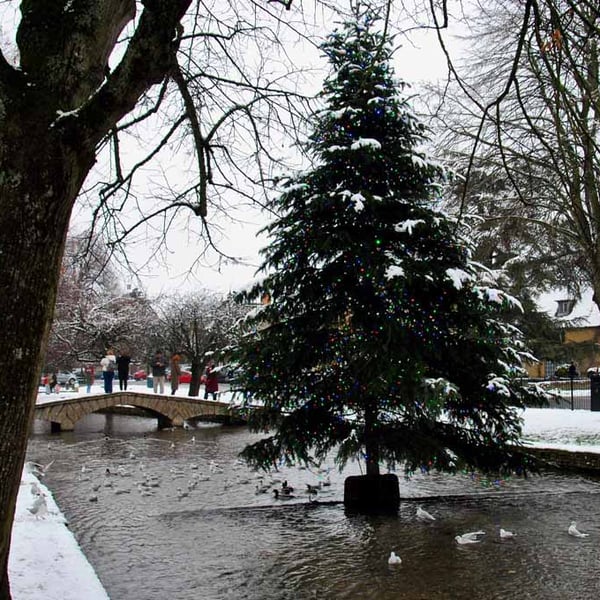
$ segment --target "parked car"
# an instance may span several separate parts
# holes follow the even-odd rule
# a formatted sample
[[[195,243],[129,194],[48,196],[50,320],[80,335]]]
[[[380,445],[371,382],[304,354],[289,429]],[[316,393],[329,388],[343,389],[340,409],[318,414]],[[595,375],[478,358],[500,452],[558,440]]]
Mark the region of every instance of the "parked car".
[[[147,378],[147,372],[144,370],[139,370],[135,372],[134,371],[133,376],[134,380],[143,380]]]
[[[179,382],[181,383],[185,383],[189,384],[191,381],[192,375],[191,371],[186,370],[182,368],[179,378]],[[171,374],[169,371],[166,376],[168,381],[172,380],[171,379]]]
[[[80,378],[80,374],[76,372],[66,371],[56,372],[57,383],[62,386],[74,386],[78,382]]]

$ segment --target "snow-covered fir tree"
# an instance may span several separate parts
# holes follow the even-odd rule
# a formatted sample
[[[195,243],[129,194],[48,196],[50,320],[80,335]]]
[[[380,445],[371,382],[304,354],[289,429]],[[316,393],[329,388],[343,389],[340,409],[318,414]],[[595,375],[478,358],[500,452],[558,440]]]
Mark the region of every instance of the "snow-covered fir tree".
[[[377,16],[367,9],[332,33],[322,47],[333,68],[323,87],[324,109],[317,113],[308,147],[315,159],[313,168],[285,181],[271,208],[279,217],[266,228],[272,242],[263,251],[263,280],[238,297],[247,302],[267,293],[271,299],[246,322],[250,329],[237,350],[243,386],[250,400],[264,402],[264,409],[252,412],[251,428],[269,434],[245,449],[242,455],[253,465],[267,469],[284,461],[320,461],[333,449],[340,468],[350,459],[365,459],[368,475],[378,475],[380,466],[404,463],[408,473],[419,468],[449,470],[465,465],[487,471],[524,466],[518,448],[520,421],[517,408],[541,395],[521,386],[523,349],[517,331],[501,321],[502,312],[517,302],[501,291],[481,284],[466,241],[457,237],[455,223],[441,212],[437,201],[444,172],[422,149],[427,132],[410,108],[406,84],[395,80],[391,65],[391,44],[381,33]]]

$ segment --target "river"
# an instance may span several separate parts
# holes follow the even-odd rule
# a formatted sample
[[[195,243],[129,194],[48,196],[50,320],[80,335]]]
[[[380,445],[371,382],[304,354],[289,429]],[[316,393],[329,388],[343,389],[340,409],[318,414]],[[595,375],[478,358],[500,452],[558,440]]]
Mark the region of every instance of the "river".
[[[314,470],[286,466],[262,479],[237,460],[237,453],[255,437],[244,428],[216,426],[157,431],[155,420],[138,417],[93,414],[78,423],[74,432],[52,435],[37,421],[28,448],[28,460],[51,465],[44,481],[52,491],[82,548],[112,600],[393,600],[473,600],[484,599],[589,600],[598,596],[600,566],[600,487],[598,479],[552,473],[529,477],[492,481],[467,474],[445,475],[418,473],[406,481],[401,475],[401,507],[397,516],[361,516],[346,514],[342,502],[344,477],[360,472],[354,463],[340,475],[330,462]],[[480,544],[457,545],[455,535],[474,530],[486,531]],[[294,488],[294,499],[276,500],[271,492],[285,481]],[[422,523],[414,517],[418,504],[437,517],[433,523]],[[566,534],[571,519],[591,537],[579,540]],[[314,503],[306,492],[306,484],[321,485]],[[388,566],[387,559],[393,549],[402,559],[401,565]],[[517,533],[511,541],[498,538],[500,527]]]

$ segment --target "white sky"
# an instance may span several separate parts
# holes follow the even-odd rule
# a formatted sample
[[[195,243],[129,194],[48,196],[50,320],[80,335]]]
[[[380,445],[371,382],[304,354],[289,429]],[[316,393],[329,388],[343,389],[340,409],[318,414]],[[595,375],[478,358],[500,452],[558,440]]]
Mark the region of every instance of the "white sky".
[[[266,239],[257,237],[257,231],[269,221],[268,217],[256,210],[244,209],[231,217],[239,222],[227,222],[217,214],[208,215],[216,226],[214,233],[220,240],[220,246],[226,254],[241,260],[242,264],[233,264],[214,255],[202,265],[195,265],[198,254],[198,242],[185,226],[181,224],[169,234],[167,246],[158,258],[152,258],[150,240],[138,239],[137,243],[128,247],[128,253],[138,266],[140,278],[128,277],[124,286],[132,288],[142,285],[150,295],[157,295],[163,292],[172,293],[175,289],[190,290],[205,288],[226,292],[243,286],[253,279],[256,269],[261,262],[257,252],[266,244]],[[433,31],[413,30],[409,39],[396,38],[396,43],[402,47],[395,54],[396,75],[418,88],[418,83],[444,77],[446,70],[445,60]],[[18,53],[14,40],[14,33],[20,18],[18,3],[0,3],[0,47],[9,61],[17,62]],[[325,58],[320,55],[320,51],[312,47],[307,48],[288,45],[286,49],[301,68],[303,60],[311,66],[319,65],[323,70],[323,76],[329,67]],[[77,231],[85,227],[90,217],[90,209],[77,205],[72,220],[73,229]],[[315,12],[311,0],[304,0],[294,6],[302,8],[308,20],[318,23],[320,12]],[[406,28],[414,27],[410,17],[412,9],[405,9]],[[314,81],[315,89],[320,89],[323,77],[315,76]],[[455,46],[454,38],[446,33],[446,41],[451,47]],[[148,260],[151,264],[145,269],[140,269]],[[348,2],[340,1],[339,6],[347,6]],[[421,5],[420,0],[414,0],[416,7]]]
[[[34,497],[31,491],[31,483],[36,481],[32,475],[24,471],[18,498],[9,559],[9,577],[13,600],[109,600],[107,595],[93,569],[87,561],[69,529],[65,525],[65,520],[48,489],[38,482],[39,487],[46,497],[49,513],[42,519],[36,519],[27,509],[33,506]],[[525,439],[538,440],[535,445],[600,453],[600,446],[584,446],[573,443],[578,436],[600,436],[600,413],[585,410],[547,409],[528,409],[523,412],[524,424],[523,432]],[[45,399],[45,394],[39,397]]]
[[[219,214],[209,212],[208,219],[213,222],[213,234],[219,242],[219,247],[225,254],[239,259],[240,264],[220,258],[215,253],[199,262],[197,258],[200,244],[194,234],[193,215],[190,228],[182,221],[168,233],[166,247],[158,257],[150,257],[151,241],[142,239],[135,245],[128,245],[128,255],[140,268],[138,272],[139,280],[129,276],[127,283],[132,289],[140,284],[152,296],[177,290],[188,291],[206,288],[226,293],[243,287],[252,280],[261,261],[259,251],[266,243],[266,237],[258,237],[258,231],[269,222],[270,217],[258,209],[245,207],[234,212],[227,221]],[[401,48],[396,52],[394,65],[397,76],[411,84],[417,91],[419,82],[431,81],[446,74],[446,64],[434,32],[414,31],[410,40],[401,41]],[[312,48],[302,55],[298,48],[294,48],[293,56],[302,56],[310,66],[319,65],[322,69],[322,76],[316,76],[314,82],[315,90],[320,90],[323,79],[329,66],[318,50]],[[89,208],[82,211],[80,206],[72,221],[76,223],[89,214]],[[150,259],[150,267],[141,268]]]

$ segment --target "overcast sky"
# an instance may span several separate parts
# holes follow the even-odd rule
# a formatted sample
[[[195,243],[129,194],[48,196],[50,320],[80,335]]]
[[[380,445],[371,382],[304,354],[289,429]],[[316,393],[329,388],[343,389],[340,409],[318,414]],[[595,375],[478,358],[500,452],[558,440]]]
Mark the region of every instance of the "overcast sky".
[[[256,270],[260,263],[259,250],[266,244],[266,238],[258,236],[258,232],[269,220],[269,216],[257,209],[244,208],[238,212],[230,222],[220,221],[219,225],[223,228],[220,246],[227,255],[240,258],[241,264],[214,256],[203,264],[193,264],[196,260],[196,240],[185,231],[172,232],[169,237],[168,252],[161,257],[166,263],[163,267],[157,259],[155,270],[141,278],[142,285],[150,294],[171,293],[175,290],[191,291],[202,287],[217,290],[225,293],[243,287],[253,280]],[[446,71],[445,61],[434,34],[414,36],[414,45],[405,44],[403,48],[396,53],[395,67],[397,76],[417,86],[420,81],[443,77]],[[148,254],[146,245],[142,244],[138,249],[130,248],[130,252],[140,260],[144,260]],[[321,59],[325,76],[327,64],[325,59]],[[322,77],[318,83],[320,88]]]
[[[165,245],[158,256],[152,255],[152,231],[142,232],[127,245],[127,257],[137,265],[138,277],[131,275],[124,277],[123,285],[127,289],[141,286],[150,294],[171,293],[175,290],[194,290],[202,287],[226,292],[240,288],[251,281],[260,262],[258,250],[266,244],[266,238],[258,237],[257,231],[269,221],[269,216],[256,209],[231,207],[226,214],[208,214],[213,228],[211,232],[224,254],[239,259],[238,265],[214,254],[205,257],[199,264],[198,225],[183,219],[171,228]],[[396,52],[394,64],[397,76],[414,85],[417,91],[419,82],[444,77],[446,64],[434,33],[431,29],[428,33],[414,31],[409,40],[396,40],[402,47]],[[14,40],[14,34],[20,15],[17,3],[0,4],[0,46],[9,60],[16,62],[18,54]],[[300,67],[303,60],[311,67],[319,66],[323,72],[313,77],[314,90],[320,90],[329,65],[318,49],[296,45],[286,47]],[[72,220],[72,230],[79,232],[88,225],[91,213],[90,205],[82,201],[75,207]],[[177,177],[169,166],[169,173],[150,172],[149,177],[164,178],[165,183],[169,178]],[[295,5],[309,11],[310,0]],[[156,236],[162,235],[162,229],[154,232]],[[186,158],[182,154],[182,170]],[[92,197],[97,203],[97,192]],[[107,179],[104,172],[100,178]],[[139,195],[134,202],[141,201]],[[165,194],[169,191],[165,184]],[[324,31],[323,36],[330,32]]]

